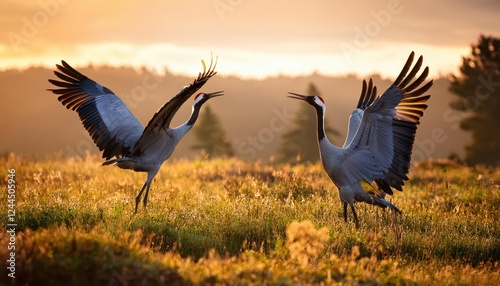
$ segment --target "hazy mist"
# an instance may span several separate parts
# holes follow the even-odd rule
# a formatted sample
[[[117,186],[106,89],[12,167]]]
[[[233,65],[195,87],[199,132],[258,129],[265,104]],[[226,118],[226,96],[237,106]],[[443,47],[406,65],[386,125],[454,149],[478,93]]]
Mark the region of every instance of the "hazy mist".
[[[234,77],[225,77],[216,75],[200,90],[208,92],[224,90],[226,96],[215,98],[207,103],[219,117],[237,156],[249,160],[266,160],[277,155],[280,144],[285,144],[281,140],[281,136],[291,125],[300,103],[286,97],[288,91],[305,93],[308,83],[313,82],[320,91],[327,104],[326,116],[333,127],[341,133],[340,137],[329,139],[336,145],[342,145],[346,133],[348,117],[356,105],[361,88],[362,79],[355,76],[333,77],[314,75],[299,77],[276,77],[263,80],[245,80]],[[32,154],[44,154],[48,152],[62,152],[63,156],[82,156],[88,150],[93,153],[99,152],[80,123],[77,113],[65,109],[57,100],[57,96],[45,89],[53,88],[47,80],[55,77],[52,70],[41,68],[31,68],[24,71],[10,70],[0,72],[0,95],[2,99],[2,111],[0,115],[0,127],[3,139],[0,143],[0,153],[13,152]],[[184,86],[192,82],[194,78],[166,73],[163,77],[146,69],[138,71],[130,68],[101,67],[97,68],[89,67],[79,70],[84,74],[110,89],[122,98],[132,112],[145,125],[155,112]],[[454,98],[448,90],[449,82],[445,79],[436,79],[430,91],[431,97],[428,103],[429,107],[421,121],[414,146],[414,160],[420,160],[429,157],[446,157],[451,153],[464,154],[464,147],[469,141],[469,136],[457,127],[462,116],[448,106]],[[194,144],[194,136],[188,133],[178,146],[173,157],[195,157],[197,153],[189,148]],[[188,119],[191,109],[191,101],[187,101],[173,119],[173,126],[181,124]],[[390,85],[391,81],[377,76],[372,76],[380,94]]]

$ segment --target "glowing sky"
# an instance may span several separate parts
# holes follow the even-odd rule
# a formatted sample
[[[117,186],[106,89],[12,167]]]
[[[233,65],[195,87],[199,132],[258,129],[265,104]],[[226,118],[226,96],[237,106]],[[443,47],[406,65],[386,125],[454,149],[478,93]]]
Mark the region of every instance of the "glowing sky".
[[[209,60],[211,52],[219,57],[218,72],[222,75],[236,75],[244,77],[262,77],[279,74],[296,75],[316,72],[327,75],[354,73],[364,75],[374,73],[394,77],[412,50],[423,55],[431,70],[431,75],[445,74],[456,71],[461,62],[461,56],[468,54],[470,44],[476,41],[480,34],[500,36],[500,1],[494,0],[471,1],[461,0],[422,0],[341,1],[323,0],[300,1],[230,0],[109,1],[44,0],[33,1],[4,0],[0,14],[0,69],[38,65],[52,67],[63,58],[74,65],[101,64],[140,66],[145,65],[160,71],[166,69],[175,73],[196,74],[200,69],[199,59]]]

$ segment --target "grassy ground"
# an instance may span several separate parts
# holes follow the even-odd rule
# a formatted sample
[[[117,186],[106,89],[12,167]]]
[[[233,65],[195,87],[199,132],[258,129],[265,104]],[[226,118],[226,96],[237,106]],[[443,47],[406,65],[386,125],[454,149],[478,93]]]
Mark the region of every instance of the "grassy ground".
[[[262,166],[232,159],[222,160],[181,160],[165,164],[153,183],[147,210],[140,206],[138,214],[134,215],[135,197],[146,175],[111,167],[100,167],[101,159],[97,158],[62,160],[55,158],[39,161],[14,155],[0,160],[0,177],[2,189],[0,196],[0,257],[4,262],[9,258],[8,207],[8,169],[15,169],[16,198],[15,207],[15,279],[7,277],[9,270],[2,266],[0,281],[16,284],[36,285],[69,283],[73,285],[87,285],[216,284],[295,285],[299,284],[428,285],[500,285],[499,261],[500,257],[500,170],[469,168],[446,162],[425,163],[413,168],[403,193],[398,193],[390,200],[404,212],[400,215],[363,204],[356,205],[362,226],[357,230],[352,221],[344,223],[337,191],[319,165],[279,166]]]

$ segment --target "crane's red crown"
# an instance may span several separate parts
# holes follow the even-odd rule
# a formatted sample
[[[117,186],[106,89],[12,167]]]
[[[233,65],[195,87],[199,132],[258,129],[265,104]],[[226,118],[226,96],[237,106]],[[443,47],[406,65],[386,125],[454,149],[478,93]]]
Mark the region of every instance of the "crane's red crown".
[[[201,95],[205,93],[203,93],[199,93],[195,96],[194,100],[195,100]]]

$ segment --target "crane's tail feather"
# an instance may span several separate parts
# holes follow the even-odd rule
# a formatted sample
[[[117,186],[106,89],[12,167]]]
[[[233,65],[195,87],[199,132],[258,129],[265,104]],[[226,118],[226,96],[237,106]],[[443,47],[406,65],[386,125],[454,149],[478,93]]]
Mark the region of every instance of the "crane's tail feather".
[[[102,166],[114,165],[117,164],[117,159],[110,159],[112,160],[108,160],[102,163]]]
[[[114,165],[122,169],[129,169],[133,170],[137,172],[149,172],[149,169],[143,165],[142,165],[132,158],[128,157],[120,157],[122,158],[117,158],[109,160],[106,161],[102,163],[102,166],[105,166]]]
[[[384,208],[388,207],[393,210],[399,213],[400,214],[402,214],[402,212],[394,205],[382,198],[377,197],[372,195],[370,195],[370,201],[366,201],[367,203],[379,206],[379,207]]]

